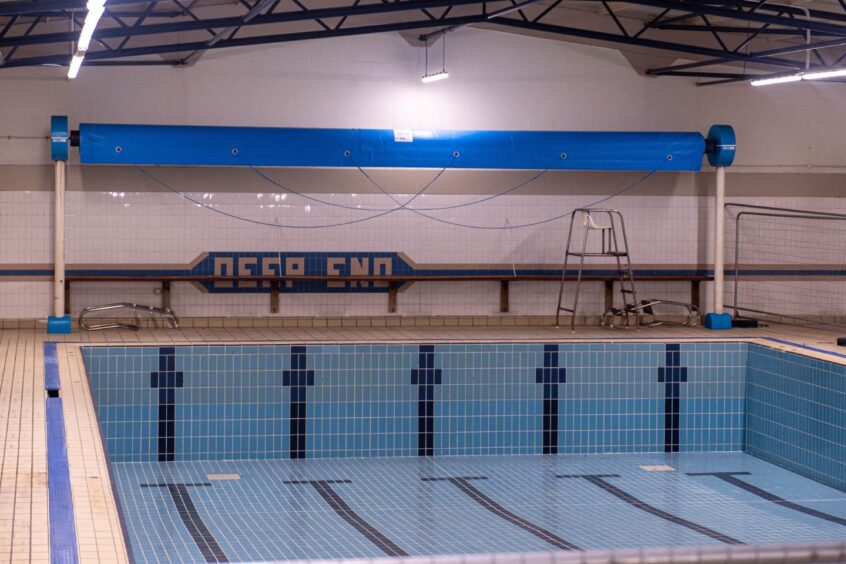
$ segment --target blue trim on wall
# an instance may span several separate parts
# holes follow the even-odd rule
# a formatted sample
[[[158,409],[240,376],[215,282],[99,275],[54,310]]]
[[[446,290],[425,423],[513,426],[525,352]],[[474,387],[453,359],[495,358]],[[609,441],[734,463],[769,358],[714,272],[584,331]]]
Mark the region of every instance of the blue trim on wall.
[[[290,387],[289,430],[289,458],[294,459],[301,459],[306,458],[307,415],[307,388],[314,385],[314,370],[307,369],[307,348],[303,346],[291,346],[291,353],[290,370],[283,371],[283,386]]]
[[[705,153],[705,139],[699,132],[577,132],[555,131],[482,131],[285,128],[111,124],[80,124],[80,161],[85,164],[164,165],[199,166],[363,167],[559,170],[641,170],[700,171]]]
[[[566,368],[559,366],[559,348],[557,344],[544,344],[543,368],[536,368],[536,382],[543,385],[543,415],[542,438],[542,454],[556,454],[558,450],[559,421],[558,408],[559,401],[558,394],[558,384],[566,383]]]
[[[680,344],[665,344],[665,367],[658,367],[658,381],[665,384],[665,421],[664,450],[669,453],[679,451],[680,435],[679,429],[680,421],[680,384],[687,381],[687,368],[681,366],[680,354]]]
[[[47,449],[49,528],[51,562],[55,564],[77,564],[78,556],[74,512],[70,483],[68,457],[66,445],[62,399],[57,397],[47,397],[46,402],[46,427]]]
[[[159,370],[151,373],[151,387],[159,389],[158,424],[158,461],[175,461],[175,439],[176,403],[175,392],[177,388],[183,387],[183,372],[175,370],[175,347],[159,347]]]
[[[418,386],[418,456],[434,456],[434,394],[435,386],[442,384],[442,370],[435,368],[435,356],[434,345],[420,345],[418,351],[418,368],[411,370],[411,384]]]

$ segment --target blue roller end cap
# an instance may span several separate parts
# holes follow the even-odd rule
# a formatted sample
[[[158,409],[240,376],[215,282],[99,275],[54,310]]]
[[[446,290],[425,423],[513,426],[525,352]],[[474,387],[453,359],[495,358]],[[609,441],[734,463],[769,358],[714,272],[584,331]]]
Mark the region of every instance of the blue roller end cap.
[[[715,167],[722,167],[729,166],[733,163],[736,152],[736,138],[735,133],[732,127],[728,125],[713,125],[709,131],[706,140],[706,151],[709,164]]]
[[[732,322],[730,314],[726,313],[706,313],[703,325],[708,329],[715,330],[727,330],[732,328]]]
[[[67,161],[69,153],[69,144],[70,132],[67,116],[51,116],[51,158],[55,161]]]
[[[56,317],[52,316],[48,317],[48,321],[47,330],[48,334],[70,334],[72,330],[71,317],[68,315],[61,317]]]

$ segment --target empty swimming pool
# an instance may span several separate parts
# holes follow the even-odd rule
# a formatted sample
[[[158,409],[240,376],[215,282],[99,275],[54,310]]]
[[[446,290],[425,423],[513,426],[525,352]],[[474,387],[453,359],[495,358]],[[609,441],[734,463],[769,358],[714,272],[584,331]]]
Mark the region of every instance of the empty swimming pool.
[[[130,552],[138,562],[240,561],[393,556],[846,540],[846,420],[842,406],[846,390],[845,367],[748,343],[586,343],[294,345],[250,345],[147,347],[86,347],[83,352]]]

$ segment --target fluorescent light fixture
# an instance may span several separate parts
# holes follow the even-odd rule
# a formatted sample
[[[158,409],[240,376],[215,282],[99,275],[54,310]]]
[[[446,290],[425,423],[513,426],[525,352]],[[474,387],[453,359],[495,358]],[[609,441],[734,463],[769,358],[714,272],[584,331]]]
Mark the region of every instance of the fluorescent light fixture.
[[[104,7],[101,5],[92,5],[89,3],[89,10],[86,15],[82,29],[77,44],[78,51],[87,51],[94,32],[99,21],[104,11]]]
[[[803,74],[802,77],[803,80],[815,80],[831,78],[840,77],[846,76],[846,69],[835,69],[837,70],[823,71]]]
[[[788,76],[782,76],[770,78],[755,80],[751,81],[751,86],[764,86],[785,83],[795,82],[803,80],[801,75],[790,75]]]
[[[84,58],[84,54],[77,53],[72,57],[67,76],[69,80],[76,78],[81,66],[82,62]]]
[[[424,75],[421,79],[423,83],[429,83],[437,81],[446,79],[449,77],[449,73],[444,70],[435,73]]]
[[[106,0],[88,0],[86,7],[87,11],[77,44],[77,48],[76,52],[73,56],[67,74],[68,79],[73,79],[77,76],[86,52],[89,48],[93,35],[98,23],[104,12]]]

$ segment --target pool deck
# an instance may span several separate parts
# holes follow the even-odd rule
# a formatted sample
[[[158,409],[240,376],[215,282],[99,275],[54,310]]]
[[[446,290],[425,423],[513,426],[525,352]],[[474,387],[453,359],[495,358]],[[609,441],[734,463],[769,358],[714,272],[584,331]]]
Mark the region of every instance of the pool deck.
[[[768,327],[711,332],[703,328],[659,327],[633,332],[580,326],[576,333],[551,327],[309,327],[195,328],[178,330],[144,329],[137,331],[120,330],[48,336],[43,328],[0,330],[0,492],[0,562],[49,562],[47,471],[43,342],[48,341],[63,343],[58,348],[70,473],[80,562],[128,562],[127,556],[102,445],[79,349],[83,344],[170,344],[216,342],[270,342],[303,343],[330,342],[516,342],[672,340],[746,340],[846,365],[846,348],[836,346],[836,338],[845,333],[775,325]]]

